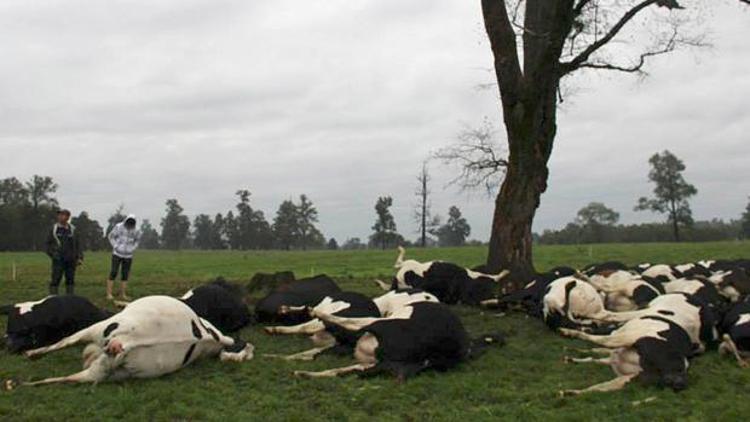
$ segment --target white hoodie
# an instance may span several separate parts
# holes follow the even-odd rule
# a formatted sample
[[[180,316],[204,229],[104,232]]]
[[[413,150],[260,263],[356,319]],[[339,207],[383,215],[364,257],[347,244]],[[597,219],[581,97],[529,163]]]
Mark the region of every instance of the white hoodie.
[[[137,248],[141,237],[141,232],[135,226],[132,230],[125,227],[125,221],[129,219],[136,219],[135,215],[130,214],[121,222],[115,225],[108,235],[108,239],[113,248],[113,254],[118,257],[127,259],[132,258],[134,252]]]

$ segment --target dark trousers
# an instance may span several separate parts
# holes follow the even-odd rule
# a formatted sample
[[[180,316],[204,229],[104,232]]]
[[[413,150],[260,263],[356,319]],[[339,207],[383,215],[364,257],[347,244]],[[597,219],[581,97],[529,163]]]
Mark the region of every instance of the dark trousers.
[[[109,276],[109,280],[115,280],[117,276],[119,269],[121,273],[121,281],[125,282],[128,281],[130,271],[132,264],[132,258],[122,258],[112,254],[111,264],[111,268]]]
[[[66,294],[73,294],[75,281],[76,261],[68,261],[61,259],[52,259],[52,271],[49,289],[50,294],[54,295],[58,294],[59,285],[63,277],[65,276]]]

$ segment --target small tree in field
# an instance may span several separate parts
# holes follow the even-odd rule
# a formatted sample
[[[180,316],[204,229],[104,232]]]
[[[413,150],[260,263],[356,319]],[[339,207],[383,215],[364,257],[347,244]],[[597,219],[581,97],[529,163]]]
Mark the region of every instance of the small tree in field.
[[[180,205],[177,199],[170,199],[166,201],[166,214],[161,222],[162,232],[161,236],[163,245],[165,249],[178,250],[185,246],[188,243],[189,237],[190,222],[187,216],[183,214],[184,209]]]
[[[140,226],[141,234],[142,232],[140,246],[143,249],[147,249],[154,250],[160,248],[160,243],[159,234],[155,228],[152,225],[148,219],[144,219]]]
[[[393,199],[389,196],[379,197],[375,206],[377,217],[376,221],[372,228],[374,232],[370,237],[370,241],[371,245],[379,247],[383,250],[390,246],[395,246],[401,237],[397,232],[395,220],[389,209],[393,204]]]
[[[445,224],[439,227],[436,232],[440,246],[463,246],[471,232],[470,226],[466,219],[462,215],[458,207],[454,206],[451,206],[448,213],[448,218]]]
[[[429,183],[431,179],[427,165],[427,162],[423,162],[420,172],[417,177],[417,187],[415,194],[417,201],[414,212],[414,221],[418,224],[419,242],[419,246],[426,247],[428,242],[428,235],[436,229],[439,224],[439,217],[432,215],[430,198],[431,192],[429,188]]]
[[[602,203],[596,202],[592,202],[577,212],[576,223],[584,229],[589,231],[592,235],[593,242],[603,242],[603,228],[607,226],[614,226],[619,220],[620,215],[615,211],[607,207]]]
[[[682,174],[686,168],[683,162],[668,150],[662,153],[653,155],[649,161],[652,168],[649,174],[649,180],[655,184],[654,197],[649,199],[644,197],[640,198],[635,210],[639,211],[646,210],[668,215],[668,220],[672,225],[674,240],[680,242],[680,226],[693,224],[692,213],[688,200],[697,193],[697,189],[692,185],[686,182]]]

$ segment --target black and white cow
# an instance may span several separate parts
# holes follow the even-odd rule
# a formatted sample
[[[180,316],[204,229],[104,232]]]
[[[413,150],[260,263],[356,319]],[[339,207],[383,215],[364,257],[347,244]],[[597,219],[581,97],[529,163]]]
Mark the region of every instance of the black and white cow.
[[[619,261],[608,261],[604,262],[591,264],[585,267],[580,272],[589,276],[600,273],[610,271],[624,271],[628,270],[628,266]]]
[[[389,317],[404,307],[414,303],[427,302],[439,303],[439,300],[434,295],[419,289],[399,289],[390,291],[380,296],[372,299],[379,311],[381,317]]]
[[[198,316],[209,321],[223,333],[232,333],[238,331],[251,323],[251,314],[244,300],[245,294],[244,290],[241,286],[218,279],[190,290],[182,296],[181,300],[189,306]]]
[[[542,318],[542,298],[547,291],[547,287],[554,281],[563,277],[573,276],[577,271],[570,267],[555,267],[547,272],[537,274],[533,280],[527,284],[521,289],[511,293],[503,295],[498,299],[488,300],[481,303],[484,306],[496,306],[502,308],[512,308],[518,305],[530,315],[536,317]]]
[[[706,279],[699,276],[691,278],[680,278],[662,284],[663,288],[666,293],[682,293],[697,297],[711,306],[721,308],[725,302],[715,285]]]
[[[737,302],[750,294],[750,276],[741,267],[736,267],[726,270],[718,270],[706,279],[715,285],[720,295],[732,302]]]
[[[652,265],[647,268],[641,272],[642,276],[651,278],[661,282],[674,281],[684,276],[671,265],[661,264]]]
[[[315,347],[306,351],[290,355],[265,355],[269,357],[278,357],[288,360],[311,360],[321,353],[331,350],[338,354],[350,354],[361,333],[344,330],[335,325],[328,324],[317,318],[313,318],[308,321],[298,325],[290,326],[276,326],[266,327],[265,331],[270,334],[300,334],[309,335]],[[307,306],[283,306],[280,313],[305,313],[309,316],[312,312],[317,312],[349,318],[381,317],[380,310],[373,300],[359,293],[344,291],[328,295],[319,303],[314,306],[311,312]]]
[[[561,327],[575,328],[585,326],[590,326],[605,318],[610,313],[605,308],[602,296],[592,285],[575,277],[562,277],[549,284],[542,299],[542,317],[547,326],[554,330]]]
[[[733,305],[733,306],[726,314],[721,325],[721,330],[723,334],[722,341],[719,349],[722,354],[732,354],[736,359],[740,366],[745,367],[750,366],[748,359],[750,359],[750,302],[744,301]]]
[[[643,309],[624,312],[611,312],[604,315],[601,321],[607,323],[623,323],[631,320],[650,316],[666,318],[675,323],[688,333],[694,346],[694,354],[702,353],[707,347],[715,344],[718,339],[717,326],[719,319],[714,307],[704,301],[699,297],[681,293],[670,293],[657,296]]]
[[[119,313],[61,340],[53,345],[25,352],[26,356],[31,358],[81,343],[87,344],[83,352],[84,370],[69,376],[50,378],[21,385],[35,385],[66,382],[77,383],[94,383],[132,378],[152,378],[171,373],[180,369],[200,358],[219,356],[222,361],[234,361],[238,362],[253,359],[253,346],[241,340],[227,337],[207,321],[201,318],[180,300],[166,296],[150,296],[136,300],[129,304]]]
[[[65,337],[111,316],[113,314],[99,308],[83,297],[72,295],[50,296],[38,301],[21,303],[4,306],[0,309],[0,314],[6,314],[8,318],[5,340],[8,350],[12,353],[17,353],[27,350],[53,344]]]
[[[579,331],[562,328],[560,330],[563,335],[592,342],[605,348],[592,349],[591,352],[606,356],[602,358],[589,357],[580,359],[566,357],[566,361],[578,363],[589,362],[604,364],[610,366],[617,375],[615,379],[580,390],[563,390],[561,395],[577,395],[590,392],[606,392],[620,389],[633,380],[638,380],[644,383],[670,388],[676,391],[684,390],[688,385],[687,372],[689,365],[688,357],[692,354],[693,347],[689,335],[679,326],[670,320],[656,316],[648,316],[631,320],[608,335],[594,335]]]
[[[660,283],[646,276],[638,275],[622,270],[615,271],[603,271],[592,275],[585,280],[593,285],[597,290],[606,294],[605,303],[605,307],[609,310],[617,312],[628,311],[638,309],[644,307],[652,300],[659,295],[664,293],[664,290]]]
[[[312,307],[321,302],[327,296],[342,291],[333,279],[325,275],[319,275],[314,277],[293,281],[279,285],[266,296],[255,304],[255,315],[258,322],[266,324],[296,325],[311,320],[306,312],[280,312],[280,310],[290,307]]]
[[[501,279],[508,275],[508,270],[495,275],[481,273],[451,263],[439,261],[421,262],[414,260],[404,260],[406,250],[399,246],[399,254],[394,266],[398,271],[393,279],[391,289],[417,288],[428,292],[436,296],[442,303],[453,304],[479,305],[483,301],[492,299],[497,297],[498,283]]]
[[[346,318],[312,310],[311,315],[329,324],[338,326],[345,330],[362,334],[355,346],[354,356],[358,363],[350,366],[317,372],[295,371],[295,375],[312,378],[323,377],[333,377],[344,374],[357,372],[363,375],[386,373],[392,374],[402,381],[427,369],[446,371],[465,361],[478,356],[488,346],[505,344],[502,335],[488,335],[475,340],[470,339],[460,319],[443,304],[428,302],[420,302],[405,306],[388,317],[368,318]]]

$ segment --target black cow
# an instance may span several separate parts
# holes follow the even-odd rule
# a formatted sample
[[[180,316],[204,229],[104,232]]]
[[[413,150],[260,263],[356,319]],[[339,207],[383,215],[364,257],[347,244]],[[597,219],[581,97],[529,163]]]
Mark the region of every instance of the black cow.
[[[244,299],[245,293],[242,287],[220,278],[214,281],[192,289],[182,296],[181,300],[185,303],[199,316],[207,320],[224,333],[233,333],[243,328],[251,323],[252,318]]]
[[[285,325],[294,325],[309,321],[310,317],[307,313],[301,312],[283,313],[278,311],[284,307],[312,307],[321,302],[326,296],[340,292],[339,286],[329,277],[324,274],[313,277],[290,282],[279,285],[266,296],[257,302],[255,306],[255,315],[258,322],[266,324],[271,323]]]
[[[394,267],[399,270],[393,279],[391,289],[417,288],[432,294],[438,298],[442,304],[455,304],[478,305],[485,301],[497,297],[498,282],[507,275],[507,270],[495,275],[478,272],[451,263],[439,261],[421,262],[413,260],[404,260],[405,250],[399,246],[399,254]]]
[[[633,379],[648,384],[670,388],[679,392],[687,387],[687,372],[689,365],[688,358],[692,355],[693,345],[687,332],[669,319],[657,316],[648,316],[631,320],[608,335],[594,335],[564,328],[559,331],[564,335],[592,342],[607,349],[592,349],[592,352],[607,355],[603,358],[593,358],[573,359],[565,357],[567,362],[590,362],[610,365],[617,375],[615,379],[580,390],[566,390],[561,392],[562,395],[577,395],[590,392],[606,392],[620,389]]]
[[[295,375],[313,378],[322,377],[332,377],[348,373],[357,372],[363,375],[371,375],[384,372],[392,374],[402,381],[427,369],[446,371],[465,361],[480,355],[487,346],[504,344],[503,335],[487,335],[475,340],[470,339],[460,319],[443,304],[429,302],[421,302],[408,305],[386,318],[345,318],[325,313],[313,311],[311,315],[329,324],[337,325],[345,330],[362,333],[356,345],[354,355],[358,363],[350,366],[318,372],[295,371]]]
[[[536,317],[542,318],[542,299],[551,283],[559,278],[572,276],[576,274],[576,270],[570,267],[555,267],[547,272],[537,274],[535,278],[521,289],[509,294],[503,295],[497,300],[491,300],[481,303],[484,305],[491,306],[496,305],[502,308],[511,308],[518,305],[530,315]]]
[[[617,261],[607,261],[605,262],[590,264],[584,268],[581,272],[586,275],[592,275],[607,271],[613,271],[630,270],[624,263]]]
[[[270,334],[302,334],[309,335],[315,346],[313,349],[290,355],[265,355],[269,357],[280,357],[287,360],[312,360],[319,354],[328,351],[345,355],[351,353],[361,334],[362,333],[345,330],[335,325],[322,321],[317,317],[298,325],[265,327],[266,332]],[[344,318],[354,318],[381,317],[381,311],[375,302],[370,298],[359,293],[342,291],[330,294],[312,308],[312,312],[318,312],[333,315]],[[304,313],[309,316],[311,311],[307,306],[294,307],[288,306],[282,306],[281,313]]]
[[[6,335],[6,346],[10,352],[15,353],[50,345],[76,332],[112,316],[110,312],[100,309],[85,298],[73,295],[51,296],[35,302],[27,302],[4,306],[0,309],[0,313],[8,316]]]

